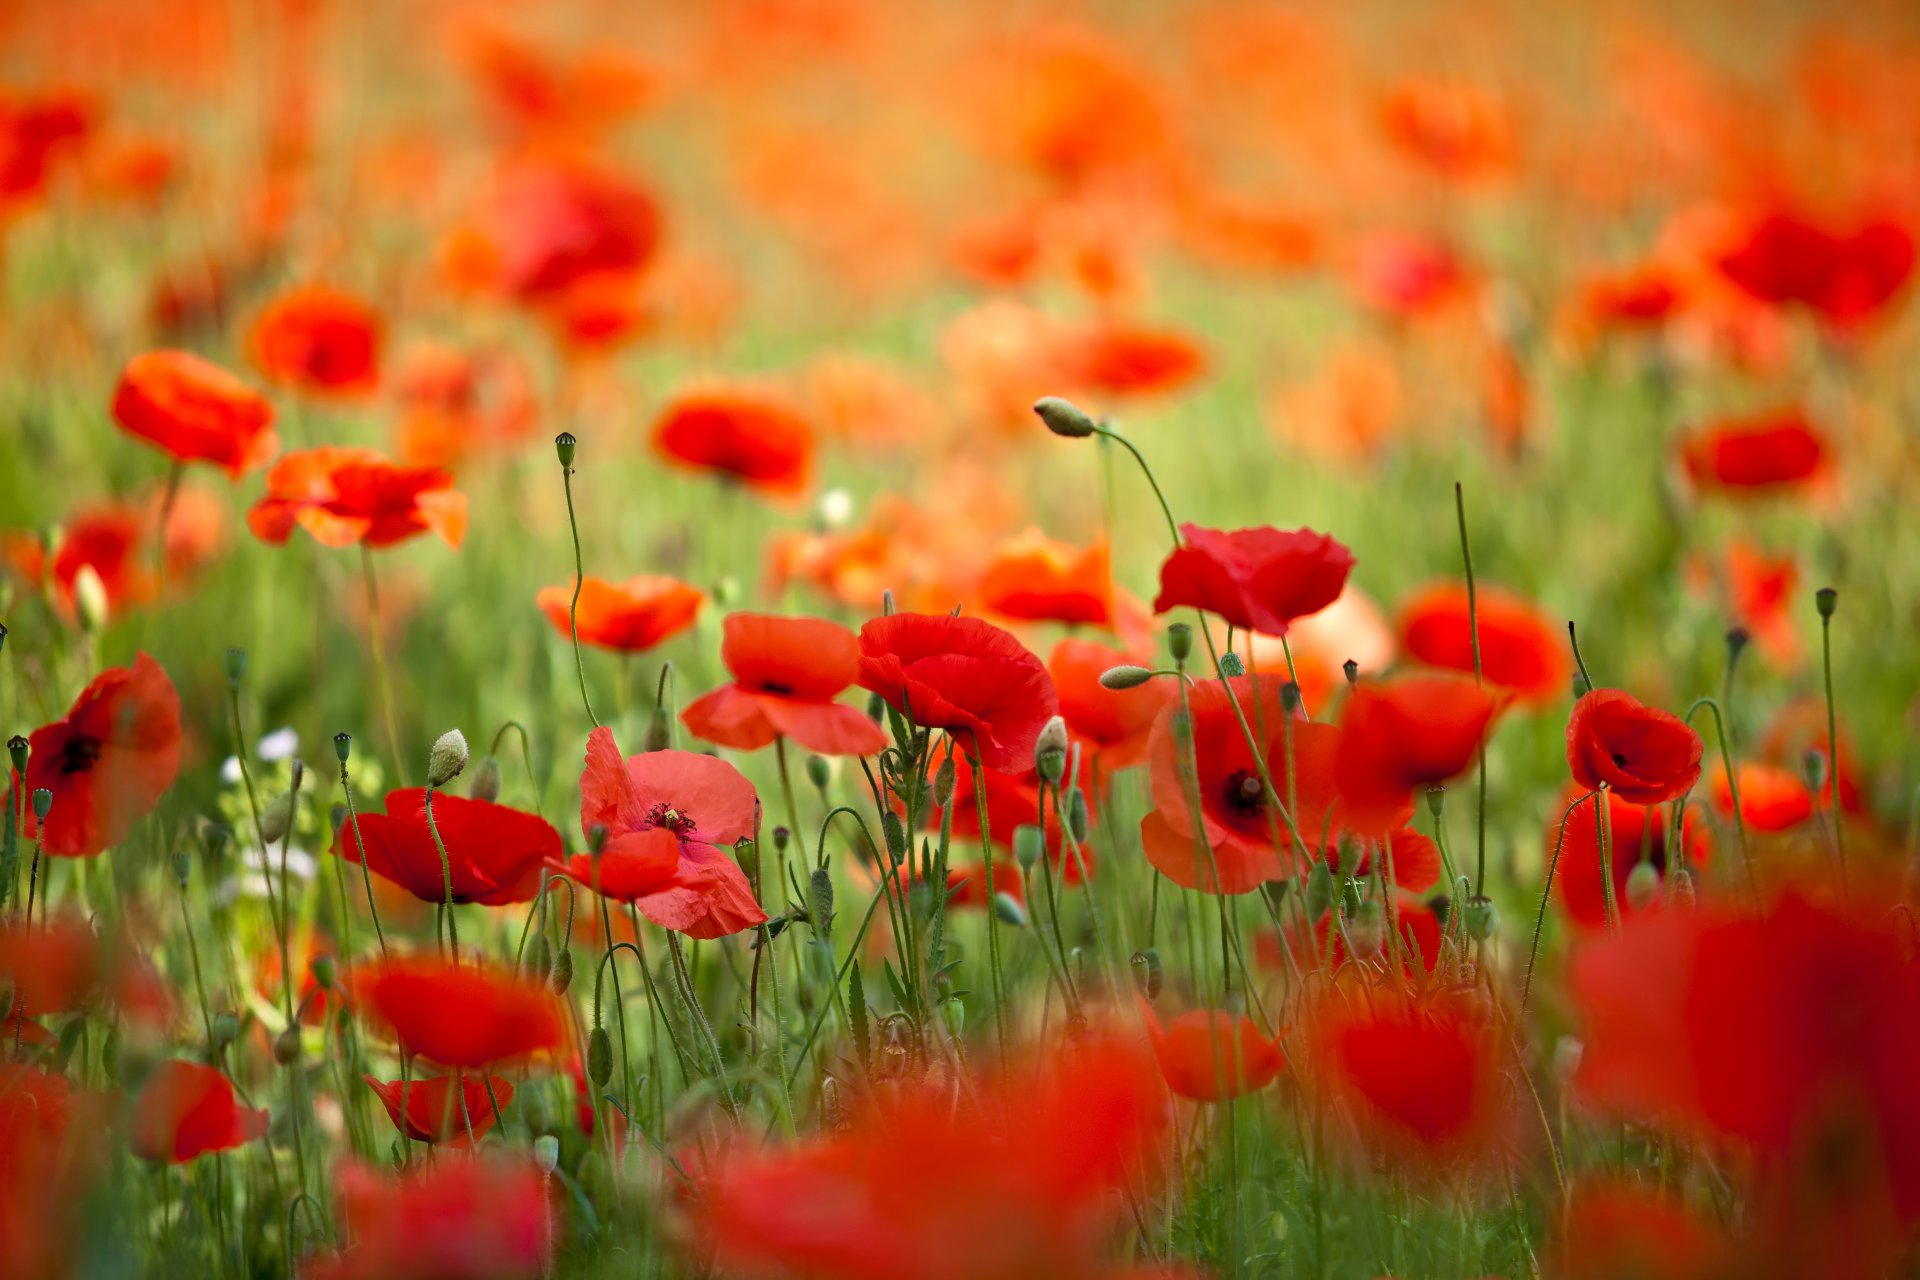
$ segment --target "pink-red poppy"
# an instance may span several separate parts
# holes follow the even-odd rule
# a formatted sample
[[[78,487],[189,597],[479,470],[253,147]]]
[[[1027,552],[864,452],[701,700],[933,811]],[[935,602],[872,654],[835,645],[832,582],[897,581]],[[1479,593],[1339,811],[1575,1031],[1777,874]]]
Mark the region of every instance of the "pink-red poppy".
[[[184,1164],[205,1153],[229,1150],[264,1136],[268,1126],[268,1111],[239,1106],[231,1079],[214,1067],[171,1058],[154,1067],[133,1103],[128,1140],[134,1154],[144,1159]]]
[[[1140,999],[1139,1006],[1153,1052],[1169,1088],[1175,1095],[1198,1101],[1221,1101],[1264,1089],[1285,1066],[1285,1058],[1276,1041],[1265,1036],[1247,1015],[1200,1009],[1180,1015],[1165,1025],[1152,1005]]]
[[[689,731],[710,743],[752,751],[786,737],[805,749],[826,755],[871,755],[886,746],[886,734],[860,709],[835,700],[859,677],[859,643],[851,631],[829,620],[734,612],[723,621],[722,659],[734,680],[690,703],[681,714]]]
[[[424,901],[441,902],[447,898],[449,876],[453,902],[496,906],[531,901],[538,893],[545,863],[561,854],[561,840],[556,828],[538,817],[498,804],[436,791],[431,815],[447,857],[446,870],[427,820],[424,788],[408,788],[387,793],[384,812],[363,812],[355,820],[343,820],[335,834],[335,853],[406,889]]]
[[[327,446],[285,454],[267,475],[267,494],[249,510],[248,523],[255,535],[272,545],[284,545],[297,525],[324,546],[343,547],[359,543],[371,548],[384,548],[430,531],[457,550],[469,522],[467,497],[453,488],[452,474],[440,468],[398,465],[371,449]]]
[[[492,1130],[497,1120],[495,1106],[505,1109],[515,1092],[510,1081],[498,1076],[439,1076],[382,1082],[367,1074],[362,1079],[378,1098],[397,1129],[412,1140],[455,1148],[469,1147]]]
[[[235,479],[272,458],[278,448],[271,403],[223,368],[188,352],[162,349],[137,356],[124,368],[111,406],[114,419],[129,434],[152,442],[178,462],[205,461],[224,468]]]
[[[804,491],[811,479],[816,432],[808,419],[775,395],[745,387],[722,386],[685,391],[672,399],[657,418],[652,431],[655,448],[669,462],[688,469],[711,472],[773,497],[792,497]]]
[[[1670,817],[1664,808],[1644,806],[1624,800],[1616,792],[1607,792],[1608,850],[1611,863],[1615,910],[1622,919],[1641,910],[1628,898],[1627,884],[1634,867],[1644,860],[1660,874],[1659,890],[1652,902],[1663,899],[1668,875],[1677,865],[1683,848],[1688,868],[1700,869],[1711,863],[1713,847],[1703,824],[1692,810],[1685,815],[1680,841],[1676,844],[1670,837]],[[1554,809],[1544,834],[1546,856],[1551,860],[1556,843],[1560,851],[1554,874],[1553,894],[1561,910],[1578,926],[1597,929],[1606,924],[1606,904],[1595,800],[1580,799],[1581,790],[1569,786]],[[1560,823],[1565,814],[1564,836]]]
[[[1615,689],[1593,689],[1576,702],[1567,726],[1567,758],[1574,781],[1585,790],[1605,786],[1622,799],[1635,804],[1656,805],[1677,798],[1694,785],[1700,774],[1703,745],[1697,733],[1678,717],[1645,705],[1626,692]]]
[[[1465,584],[1443,583],[1421,589],[1401,604],[1398,623],[1402,646],[1410,656],[1429,666],[1467,672],[1475,671],[1473,620],[1477,620],[1480,669],[1485,680],[1512,691],[1517,700],[1537,705],[1553,702],[1567,695],[1573,666],[1562,628],[1526,598],[1495,586],[1477,585],[1471,612]]]
[[[256,318],[248,337],[250,354],[256,366],[269,380],[311,394],[326,396],[351,396],[371,390],[378,382],[383,326],[377,313],[359,298],[325,286],[295,288],[272,299]]]
[[[1057,713],[1057,696],[1042,662],[1009,633],[978,618],[899,612],[868,621],[860,630],[860,683],[921,727],[948,730],[971,756],[988,768],[1017,773],[1032,765],[1034,745],[1045,722]]]
[[[1157,614],[1187,605],[1216,615],[1238,628],[1284,637],[1291,622],[1327,607],[1338,597],[1355,561],[1350,551],[1330,536],[1305,529],[1286,531],[1264,527],[1225,532],[1188,524],[1181,526],[1182,542],[1161,566],[1159,593],[1152,606]]]
[[[396,956],[363,966],[354,974],[353,989],[357,1006],[394,1033],[403,1050],[449,1068],[476,1069],[517,1061],[556,1048],[564,1041],[565,1027],[554,995],[541,984],[487,968],[429,959]]]
[[[670,576],[642,575],[617,584],[590,575],[581,581],[577,609],[573,607],[574,586],[546,586],[537,593],[536,604],[558,632],[571,636],[576,621],[581,643],[618,652],[643,652],[691,628],[706,597],[697,589]]]

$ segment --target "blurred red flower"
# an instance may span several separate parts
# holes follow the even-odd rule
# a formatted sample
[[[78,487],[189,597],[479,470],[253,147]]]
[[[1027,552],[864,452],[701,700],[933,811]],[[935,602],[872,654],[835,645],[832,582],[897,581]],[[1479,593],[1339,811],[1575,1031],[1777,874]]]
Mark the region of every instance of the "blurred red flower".
[[[1057,697],[1043,664],[1011,634],[978,618],[914,613],[898,613],[869,620],[860,630],[860,686],[878,694],[918,726],[949,731],[969,754],[990,769],[1016,773],[1032,766],[1034,745],[1042,727],[1057,711]]]
[[[121,375],[111,408],[115,421],[130,434],[156,444],[178,462],[206,461],[222,467],[234,478],[270,460],[278,448],[272,405],[261,395],[217,365],[184,351],[165,350],[145,353],[131,360]]]
[[[1363,682],[1352,691],[1343,710],[1334,755],[1334,776],[1339,796],[1339,819],[1348,829],[1372,835],[1399,825],[1408,813],[1416,790],[1446,783],[1472,765],[1501,702],[1470,677],[1451,674],[1430,674]]]
[[[1862,324],[1893,305],[1912,275],[1915,259],[1914,234],[1907,226],[1890,218],[1868,218],[1842,230],[1831,229],[1795,212],[1771,209],[1749,220],[1714,264],[1729,281],[1752,298],[1778,306],[1799,303],[1835,327],[1846,328]]]
[[[360,813],[356,821],[343,819],[335,835],[335,853],[353,863],[364,862],[368,869],[428,902],[445,902],[450,873],[453,902],[496,906],[530,901],[537,895],[546,862],[560,855],[562,847],[558,830],[536,816],[495,803],[435,792],[432,818],[447,852],[446,873],[427,821],[424,788],[407,788],[387,793],[384,813]]]
[[[1137,1000],[1152,1049],[1169,1089],[1178,1096],[1199,1101],[1220,1101],[1264,1089],[1285,1066],[1285,1058],[1275,1041],[1263,1036],[1249,1017],[1211,1010],[1196,1010],[1178,1016],[1169,1024],[1163,1025],[1154,1007],[1144,999]]]
[[[1036,528],[999,544],[982,573],[975,593],[983,611],[1019,621],[1057,621],[1072,624],[1110,625],[1113,619],[1114,591],[1107,540],[1101,536],[1083,550],[1047,537]]]
[[[642,652],[691,627],[705,598],[699,590],[669,576],[640,575],[618,584],[590,576],[582,578],[576,617],[580,642],[617,652]],[[569,615],[573,600],[573,586],[546,586],[537,593],[536,604],[560,634],[571,637],[573,625]]]
[[[234,1086],[224,1073],[210,1066],[171,1058],[153,1069],[133,1103],[128,1142],[134,1154],[146,1160],[187,1163],[203,1153],[230,1150],[265,1135],[268,1127],[268,1111],[237,1106]]]
[[[26,809],[26,835],[41,839],[46,854],[88,858],[122,842],[138,821],[153,811],[178,774],[182,739],[179,696],[165,671],[147,654],[139,653],[131,667],[107,669],[85,688],[64,718],[35,730],[30,736],[30,758],[23,786],[27,794],[42,787],[52,792],[52,806],[43,825],[35,822],[30,808]]]
[[[1720,1228],[1695,1215],[1678,1199],[1647,1186],[1625,1181],[1586,1181],[1572,1188],[1556,1241],[1554,1273],[1568,1280],[1708,1280],[1712,1277],[1735,1275],[1731,1244]]]
[[[1655,805],[1674,799],[1691,788],[1699,777],[1703,747],[1700,738],[1686,723],[1669,713],[1643,705],[1631,695],[1618,689],[1593,689],[1576,702],[1567,726],[1567,758],[1574,781],[1585,790],[1606,786],[1623,800],[1636,804]]]
[[[352,296],[322,285],[285,291],[267,304],[256,318],[249,335],[249,351],[256,366],[269,380],[312,394],[338,396],[359,394],[372,389],[378,381],[382,326],[379,316],[369,305]]]
[[[1481,669],[1485,680],[1512,691],[1517,700],[1538,705],[1555,701],[1567,695],[1573,666],[1561,630],[1529,600],[1495,586],[1477,585],[1474,595]],[[1421,589],[1402,603],[1397,624],[1405,652],[1426,665],[1465,672],[1474,671],[1474,629],[1470,622],[1466,585],[1445,582]]]
[[[404,1051],[452,1068],[476,1069],[521,1059],[559,1046],[565,1037],[564,1025],[553,995],[542,985],[484,968],[416,957],[393,957],[363,966],[354,974],[353,987],[357,1005],[376,1021],[392,1029]]]
[[[734,612],[723,623],[722,661],[735,679],[692,702],[682,712],[682,721],[694,735],[719,745],[745,750],[762,748],[783,737],[823,755],[871,755],[885,748],[887,735],[860,709],[834,700],[859,677],[859,643],[851,631],[829,620]]]
[[[1418,893],[1433,889],[1439,882],[1443,867],[1437,844],[1430,838],[1409,826],[1402,827],[1362,843],[1350,877],[1364,880],[1373,874],[1374,855],[1390,844],[1391,883],[1402,889]],[[1337,874],[1342,873],[1341,844],[1331,840],[1323,851],[1329,868]]]
[[[1791,830],[1811,818],[1817,808],[1825,808],[1830,800],[1825,789],[1817,797],[1812,793],[1805,778],[1785,767],[1756,761],[1744,761],[1737,764],[1734,778],[1738,782],[1740,815],[1748,830],[1764,833],[1778,833]],[[1733,787],[1723,764],[1712,771],[1711,796],[1715,811],[1730,819],[1734,813]]]
[[[439,468],[402,466],[369,449],[328,446],[285,454],[267,475],[267,494],[250,509],[247,522],[256,536],[273,545],[284,545],[297,524],[324,546],[341,547],[358,544],[381,549],[430,531],[457,550],[467,529],[467,497],[454,489],[451,473]]]
[[[301,1269],[304,1280],[390,1280],[395,1277],[434,1277],[438,1280],[530,1280],[545,1275],[555,1244],[555,1214],[546,1177],[530,1162],[485,1158],[431,1160],[394,1173],[347,1161],[338,1172],[340,1217],[351,1245],[338,1255],[311,1260]]]
[[[95,1096],[75,1092],[66,1076],[11,1061],[0,1063],[0,1274],[22,1277],[69,1276],[81,1237],[76,1214],[96,1169],[96,1145],[102,1117]],[[7,1024],[8,1044],[13,1042],[13,1026]]]
[[[1830,465],[1831,445],[1825,432],[1799,409],[1791,406],[1754,417],[1724,420],[1699,429],[1680,442],[1680,459],[1695,486],[1734,494],[1782,492],[1800,488],[1824,474]]]
[[[690,469],[710,471],[770,496],[791,497],[805,491],[811,476],[815,443],[815,428],[793,408],[771,394],[743,387],[725,385],[681,392],[663,410],[652,429],[655,448],[670,462]]]
[[[1579,799],[1584,788],[1567,787],[1544,833],[1546,855],[1551,859],[1556,842],[1560,848],[1553,889],[1556,901],[1571,922],[1589,928],[1601,928],[1606,922],[1605,892],[1602,878],[1598,824],[1593,798]],[[1628,878],[1645,851],[1645,859],[1660,873],[1662,892],[1681,849],[1670,844],[1668,815],[1662,808],[1630,802],[1608,791],[1608,846],[1613,872],[1613,898],[1620,917],[1627,918],[1640,910],[1626,896]],[[1704,825],[1692,810],[1685,815],[1681,837],[1688,867],[1696,870],[1710,864],[1713,848]],[[1564,837],[1560,823],[1565,814]]]
[[[1110,690],[1100,683],[1100,675],[1115,666],[1135,663],[1138,655],[1094,641],[1066,637],[1057,644],[1049,657],[1048,670],[1056,691],[1060,711],[1074,739],[1085,743],[1090,756],[1109,772],[1136,764],[1145,758],[1151,727],[1162,707],[1176,695],[1171,685],[1160,679],[1126,690]]]
[[[377,1096],[397,1129],[413,1140],[455,1148],[468,1147],[490,1132],[496,1123],[495,1104],[504,1110],[515,1092],[510,1081],[496,1075],[482,1078],[442,1076],[381,1083],[369,1074],[362,1079]]]
[[[1187,524],[1181,527],[1182,543],[1161,566],[1159,594],[1152,607],[1160,614],[1185,605],[1216,614],[1237,628],[1283,637],[1292,621],[1324,609],[1338,597],[1355,560],[1349,550],[1330,536],[1305,529],[1286,531],[1265,527],[1224,532]]]
[[[1054,357],[1063,380],[1098,395],[1144,395],[1168,393],[1188,386],[1206,374],[1207,359],[1204,349],[1189,336],[1172,330],[1145,326],[1114,319],[1106,319],[1062,333],[1056,341]]]
[[[1385,97],[1378,112],[1386,137],[1400,153],[1439,176],[1457,182],[1471,182],[1505,171],[1514,161],[1512,123],[1504,102],[1486,91],[1467,84],[1421,79],[1402,83]]]

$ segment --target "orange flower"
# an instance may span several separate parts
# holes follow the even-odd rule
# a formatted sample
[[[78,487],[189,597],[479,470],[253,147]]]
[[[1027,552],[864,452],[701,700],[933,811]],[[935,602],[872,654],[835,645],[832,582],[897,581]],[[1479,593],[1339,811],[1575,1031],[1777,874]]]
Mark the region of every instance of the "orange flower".
[[[466,497],[452,488],[452,475],[438,468],[405,466],[393,463],[374,450],[328,446],[286,454],[267,475],[268,493],[249,511],[248,522],[255,535],[274,545],[284,544],[297,524],[322,545],[340,547],[361,543],[370,548],[388,547],[430,530],[456,549],[464,537],[468,515]]]
[[[268,379],[310,394],[348,396],[371,390],[377,382],[382,329],[378,314],[361,300],[324,286],[312,286],[283,293],[268,304],[255,320],[248,342],[254,363]]]
[[[642,574],[618,585],[589,575],[581,581],[577,613],[579,639],[584,643],[619,652],[638,652],[650,649],[691,627],[705,598],[700,591],[674,578]],[[548,586],[537,592],[536,603],[560,635],[571,636],[569,609],[573,596],[572,586]]]
[[[682,713],[682,720],[694,735],[720,745],[752,751],[785,737],[812,751],[828,755],[870,755],[884,749],[887,735],[860,709],[834,700],[859,677],[859,646],[852,631],[823,619],[736,613],[725,618],[722,659],[734,680],[691,703]]]
[[[1513,160],[1512,124],[1503,102],[1485,91],[1463,84],[1416,80],[1396,88],[1381,104],[1380,119],[1387,137],[1402,154],[1444,178],[1458,182],[1476,181],[1509,168]]]
[[[1034,527],[1015,538],[1000,543],[986,566],[976,590],[982,610],[1015,620],[1110,625],[1113,619],[1113,589],[1107,540],[1101,535],[1083,550],[1051,539]]]
[[[668,461],[686,468],[713,472],[771,496],[792,496],[806,490],[811,474],[816,434],[808,421],[781,399],[759,391],[726,384],[679,393],[662,411],[653,428],[654,445]]]
[[[278,440],[271,428],[274,410],[264,398],[222,368],[184,351],[154,351],[135,357],[122,372],[111,409],[116,422],[131,435],[151,441],[179,462],[202,460],[224,467],[234,479],[269,460],[278,449]]]

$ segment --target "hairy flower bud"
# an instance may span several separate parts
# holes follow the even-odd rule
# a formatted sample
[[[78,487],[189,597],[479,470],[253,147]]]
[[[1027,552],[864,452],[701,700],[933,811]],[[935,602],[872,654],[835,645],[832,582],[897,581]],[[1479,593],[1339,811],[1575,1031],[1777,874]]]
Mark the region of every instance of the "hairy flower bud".
[[[286,836],[293,823],[296,801],[294,793],[290,791],[276,796],[261,810],[259,821],[261,838],[268,844],[278,842]]]
[[[107,622],[109,611],[109,598],[104,582],[92,564],[84,564],[79,569],[73,581],[72,588],[75,613],[83,632],[94,633],[100,631]]]
[[[1164,986],[1164,965],[1157,950],[1150,947],[1134,952],[1130,962],[1136,988],[1150,1000],[1157,1000]]]
[[[672,723],[664,705],[656,705],[650,713],[642,745],[643,752],[651,753],[670,749],[672,745]]]
[[[1356,959],[1369,959],[1381,954],[1386,938],[1386,924],[1383,911],[1377,902],[1364,902],[1347,917],[1346,930],[1349,942]]]
[[[1636,911],[1646,910],[1658,897],[1662,886],[1660,873],[1649,861],[1639,861],[1632,867],[1625,881],[1625,897],[1629,906]]]
[[[1327,911],[1331,905],[1335,894],[1335,886],[1333,873],[1324,859],[1316,859],[1308,875],[1305,893],[1305,906],[1309,920],[1318,921]]]
[[[995,890],[994,907],[996,918],[1002,923],[1017,927],[1024,927],[1028,922],[1028,916],[1023,905],[1004,890]]]
[[[810,876],[808,890],[808,909],[810,922],[815,931],[823,937],[830,935],[833,915],[835,893],[831,875],[825,867],[815,867]]]
[[[560,1152],[559,1138],[551,1134],[544,1134],[535,1139],[532,1149],[536,1166],[541,1170],[542,1174],[550,1176],[557,1168]]]
[[[502,784],[502,771],[498,759],[491,755],[482,757],[475,767],[469,781],[468,796],[475,800],[491,803],[497,800]]]
[[[574,964],[570,949],[563,947],[554,958],[550,978],[551,986],[556,995],[565,995],[570,987],[574,972]]]
[[[1075,439],[1089,437],[1096,433],[1096,425],[1090,416],[1066,399],[1056,396],[1047,396],[1037,400],[1032,409],[1050,432],[1063,438]]]
[[[1043,856],[1044,846],[1044,837],[1040,828],[1032,824],[1021,824],[1014,829],[1012,843],[1015,860],[1024,869],[1029,869]]]
[[[950,803],[956,786],[957,770],[950,753],[936,772],[933,783],[933,798],[935,803],[943,808]]]
[[[882,816],[882,830],[890,860],[896,865],[907,855],[908,843],[903,823],[897,813],[890,810]]]
[[[273,1046],[273,1055],[277,1063],[284,1066],[289,1066],[299,1061],[301,1049],[299,1027],[295,1025],[284,1029],[275,1039]]]
[[[604,1026],[595,1025],[589,1034],[587,1068],[589,1077],[596,1086],[605,1087],[612,1076],[612,1049],[610,1036]]]
[[[1050,783],[1058,783],[1063,776],[1069,744],[1068,732],[1063,717],[1057,714],[1048,719],[1039,734],[1035,744],[1035,767],[1041,778]]]
[[[816,754],[808,756],[805,767],[809,781],[818,790],[825,791],[831,780],[831,764],[825,757]]]
[[[463,772],[469,760],[468,744],[462,732],[457,728],[448,730],[437,738],[430,751],[428,770],[429,787],[440,788]]]
[[[1075,844],[1085,844],[1090,830],[1090,809],[1086,794],[1076,785],[1069,794],[1067,806],[1067,825],[1069,834]]]
[[[1099,683],[1108,690],[1119,691],[1135,688],[1143,685],[1153,678],[1153,671],[1143,666],[1128,664],[1122,664],[1106,669],[1099,678]]]
[[[333,990],[337,976],[334,958],[327,955],[318,955],[311,960],[309,968],[317,986],[323,990]]]

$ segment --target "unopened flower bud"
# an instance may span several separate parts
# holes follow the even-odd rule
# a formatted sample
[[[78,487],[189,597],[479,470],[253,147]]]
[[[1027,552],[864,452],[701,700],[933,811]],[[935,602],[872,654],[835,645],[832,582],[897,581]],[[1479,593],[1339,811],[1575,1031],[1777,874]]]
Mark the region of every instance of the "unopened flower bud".
[[[209,858],[216,859],[222,855],[232,840],[232,831],[223,823],[206,819],[201,826],[201,837]]]
[[[276,1037],[273,1046],[273,1055],[277,1063],[284,1066],[289,1066],[299,1061],[301,1049],[300,1033],[297,1024],[285,1029]]]
[[[311,974],[317,986],[323,990],[333,990],[337,976],[335,960],[331,955],[316,955],[311,961],[309,966]]]
[[[879,693],[875,692],[869,694],[866,702],[865,711],[868,718],[876,724],[880,724],[884,721],[887,708],[885,701]]]
[[[1817,610],[1822,619],[1829,619],[1834,615],[1837,605],[1837,590],[1831,587],[1826,587],[1818,590],[1815,597]]]
[[[44,822],[52,806],[53,795],[50,789],[44,788],[35,788],[31,795],[32,807],[37,820]]]
[[[1091,417],[1078,407],[1062,397],[1047,396],[1037,400],[1032,409],[1051,433],[1064,438],[1085,438],[1094,435],[1097,427]]]
[[[656,705],[650,713],[642,744],[643,752],[650,753],[669,749],[672,744],[672,726],[665,705]]]
[[[1029,920],[1024,905],[1004,890],[996,890],[994,901],[995,915],[1000,922],[1017,927],[1025,927]]]
[[[475,800],[491,803],[497,800],[502,784],[502,771],[498,759],[491,755],[482,757],[475,767],[469,781],[469,797]]]
[[[956,784],[957,770],[950,753],[936,772],[932,788],[934,802],[943,808],[951,801]]]
[[[1147,667],[1131,664],[1124,664],[1111,667],[1104,671],[1099,678],[1099,683],[1108,690],[1119,691],[1135,688],[1145,684],[1153,678],[1153,672]]]
[[[458,728],[448,730],[437,738],[430,751],[428,770],[429,787],[440,788],[462,773],[466,767],[469,759],[468,745],[462,732]]]
[[[1220,675],[1230,678],[1235,678],[1245,675],[1246,670],[1244,661],[1237,652],[1229,650],[1221,654],[1219,664]]]
[[[184,850],[176,848],[169,855],[170,868],[180,888],[184,889],[189,881],[191,866],[190,859]]]
[[[1824,789],[1828,778],[1829,761],[1826,751],[1818,748],[1810,748],[1803,752],[1802,759],[1803,772],[1811,791],[1818,793]]]
[[[1188,623],[1174,623],[1168,626],[1166,636],[1169,653],[1176,664],[1184,664],[1192,650],[1192,629]]]
[[[1349,658],[1342,663],[1342,670],[1346,680],[1350,687],[1358,686],[1359,666],[1356,660]]]
[[[1385,942],[1386,928],[1384,913],[1377,902],[1364,902],[1348,916],[1346,927],[1348,940],[1356,959],[1369,959],[1381,953]]]
[[[558,995],[565,995],[570,987],[574,972],[574,964],[570,949],[563,947],[554,958],[550,978],[551,989]]]
[[[290,828],[294,817],[296,798],[292,792],[285,792],[275,797],[260,811],[259,820],[261,839],[270,844],[283,840]]]
[[[1050,783],[1058,783],[1063,776],[1069,744],[1068,734],[1063,716],[1056,714],[1048,719],[1035,742],[1035,767],[1041,778]]]
[[[882,830],[890,860],[897,865],[906,856],[908,849],[908,843],[903,823],[897,813],[890,810],[882,816]]]
[[[1076,785],[1069,795],[1067,809],[1067,821],[1068,831],[1075,844],[1084,844],[1087,840],[1090,828],[1090,809],[1085,793]]]
[[[97,570],[90,564],[84,564],[78,570],[72,584],[73,599],[75,614],[83,630],[90,633],[97,632],[106,624],[109,610],[109,599],[105,585]]]
[[[825,757],[816,754],[807,756],[806,770],[809,781],[818,790],[825,791],[831,780],[831,764]]]
[[[1668,890],[1669,898],[1675,909],[1684,912],[1691,911],[1696,904],[1697,896],[1694,880],[1690,871],[1681,868],[1673,871],[1668,878]]]
[[[551,1175],[557,1167],[560,1153],[559,1139],[551,1134],[544,1134],[535,1139],[533,1146],[533,1154],[536,1165],[544,1175]]]
[[[776,854],[784,854],[792,839],[790,830],[782,825],[776,825],[771,832]]]
[[[554,441],[558,460],[563,468],[571,469],[576,456],[577,444],[577,439],[572,433],[563,431],[556,436]]]
[[[1658,897],[1662,886],[1660,872],[1649,861],[1639,861],[1631,869],[1626,877],[1624,895],[1629,906],[1636,911],[1646,910]]]
[[[809,920],[814,930],[822,936],[830,935],[833,914],[835,893],[831,876],[826,867],[815,867],[810,876],[808,890],[808,904]]]
[[[1032,824],[1021,824],[1014,829],[1012,844],[1015,860],[1024,869],[1029,869],[1039,860],[1044,850],[1044,837],[1040,828]]]
[[[342,765],[347,764],[350,759],[352,739],[351,735],[343,731],[335,734],[333,738],[334,747],[339,761]]]
[[[593,823],[588,826],[585,832],[588,854],[597,856],[603,849],[608,837],[608,831],[605,823]]]
[[[604,1026],[594,1025],[589,1036],[587,1062],[588,1076],[596,1086],[605,1087],[612,1076],[612,1048],[610,1036]]]
[[[1164,986],[1164,965],[1156,949],[1149,947],[1136,952],[1131,956],[1130,964],[1136,989],[1150,1000],[1157,1000]]]
[[[534,937],[526,963],[525,972],[536,982],[545,982],[552,968],[554,958],[551,944],[544,933],[538,933]]]
[[[1281,701],[1283,713],[1286,717],[1294,717],[1299,711],[1303,702],[1302,692],[1298,684],[1290,680],[1281,686]]]
[[[234,646],[226,649],[224,656],[224,669],[229,686],[237,688],[244,679],[248,668],[248,651],[242,647]]]
[[[1304,899],[1308,920],[1317,921],[1329,910],[1335,894],[1335,885],[1333,873],[1324,859],[1316,859],[1308,873]]]
[[[1498,911],[1492,900],[1484,895],[1477,894],[1468,898],[1463,908],[1462,923],[1467,936],[1476,941],[1484,941],[1496,931],[1498,924]]]

